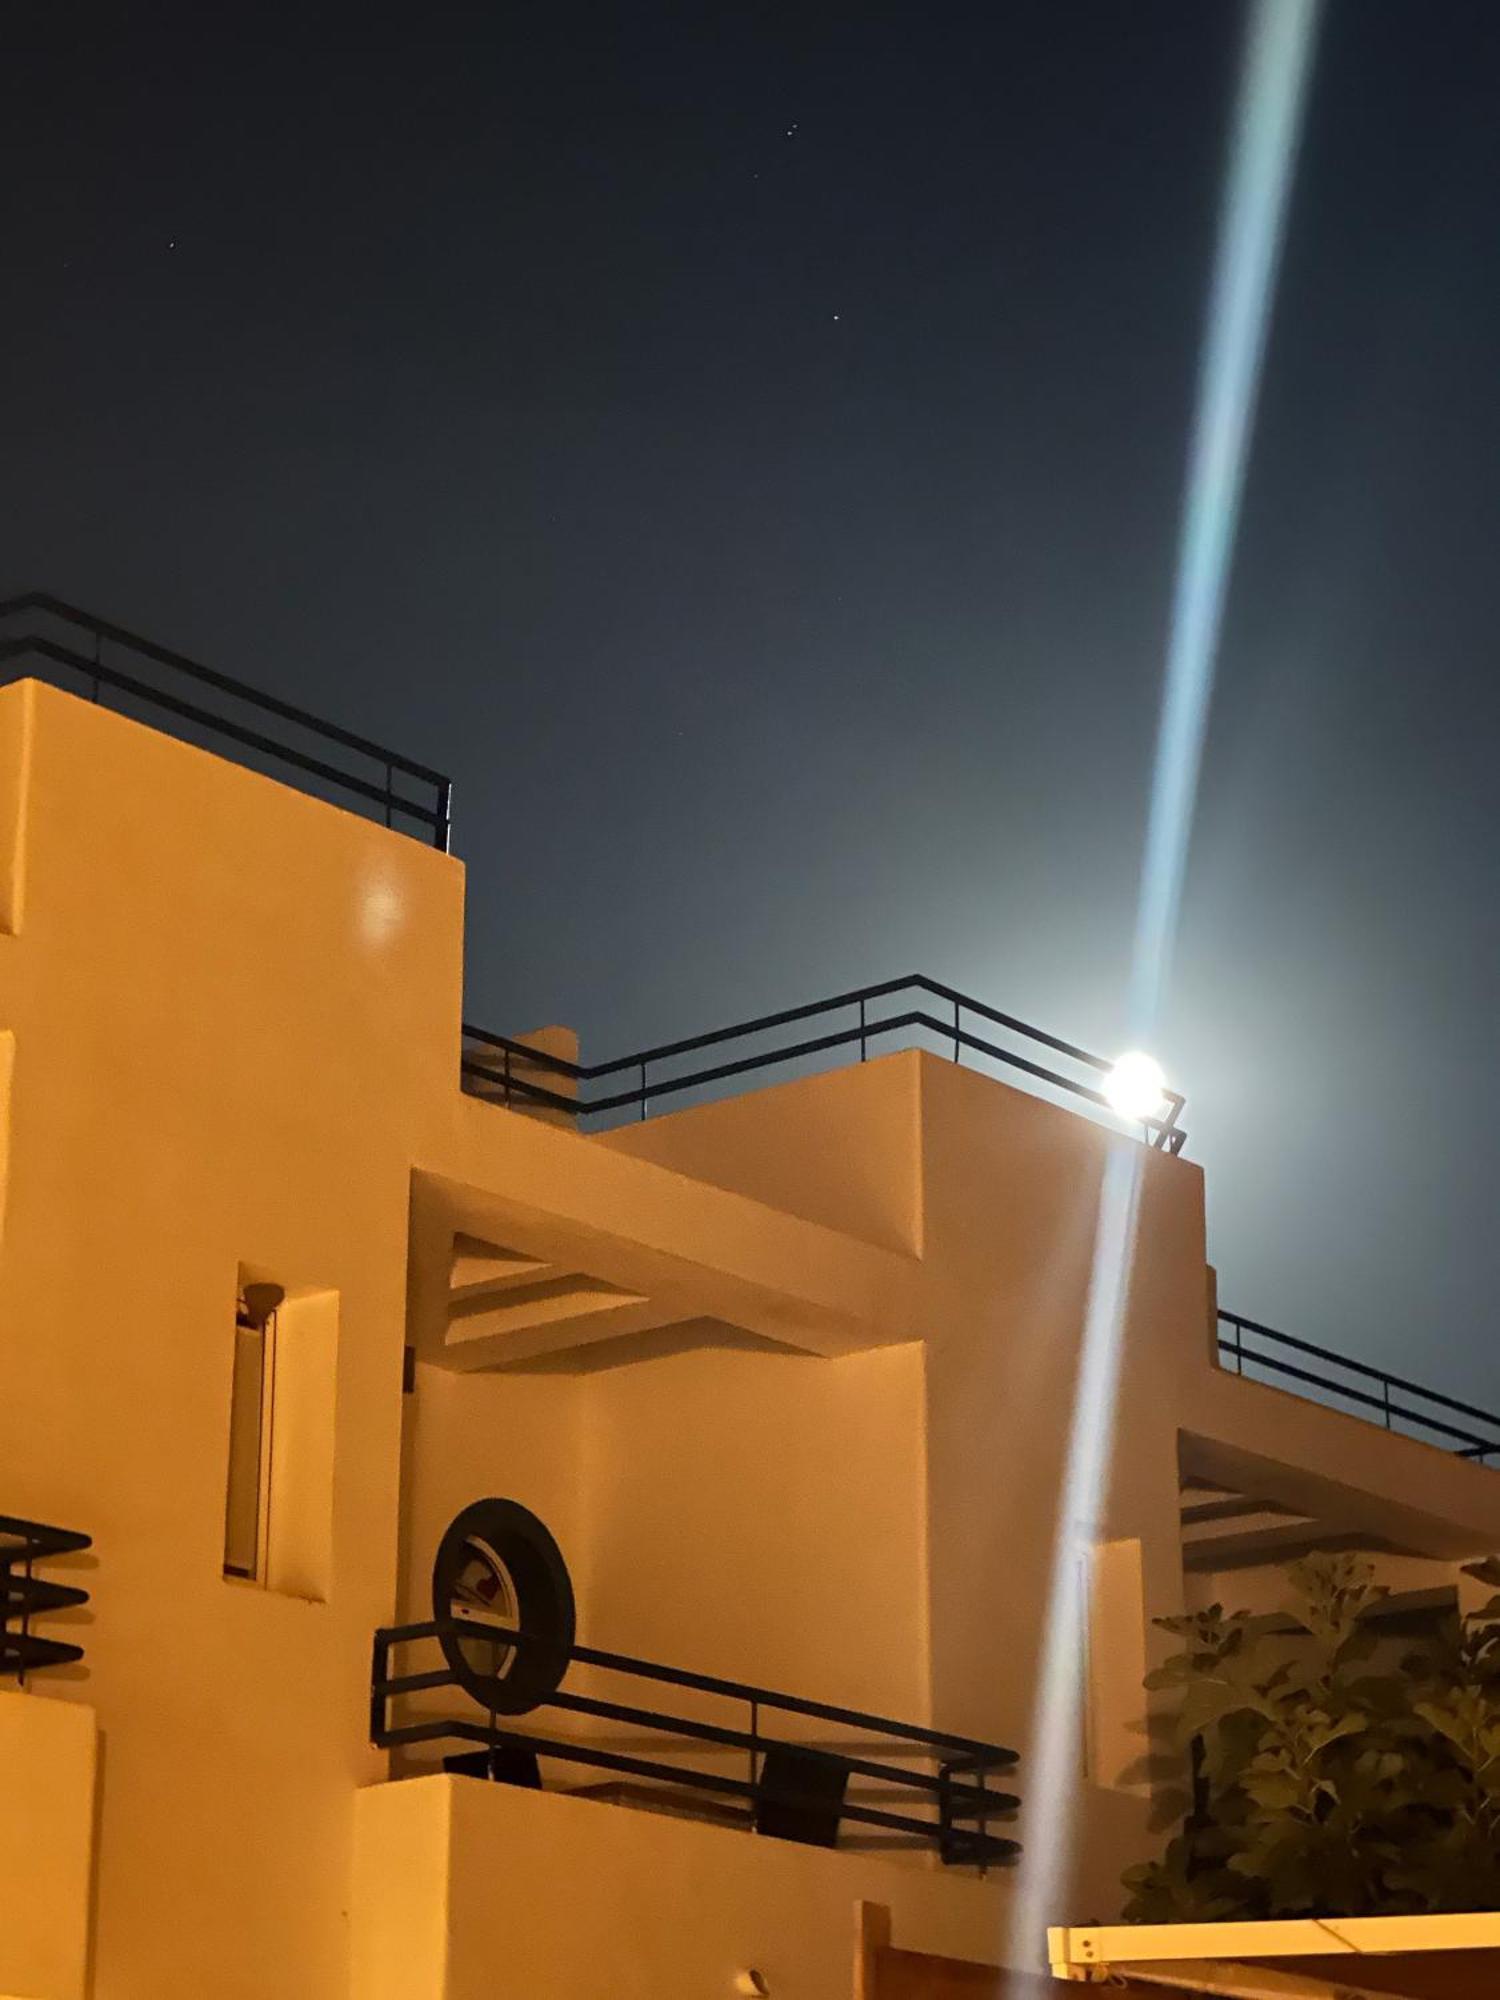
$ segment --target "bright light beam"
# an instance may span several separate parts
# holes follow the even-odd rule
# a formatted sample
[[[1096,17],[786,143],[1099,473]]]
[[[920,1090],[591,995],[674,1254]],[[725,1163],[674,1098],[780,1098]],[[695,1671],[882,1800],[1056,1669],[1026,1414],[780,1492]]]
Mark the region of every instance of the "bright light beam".
[[[1114,1136],[1105,1165],[1063,1486],[1059,1501],[1052,1575],[1025,1770],[1025,1835],[1003,1964],[1030,1969],[1037,1966],[1049,1925],[1074,1921],[1062,1906],[1071,1866],[1080,1789],[1089,1576],[1112,1459],[1114,1417],[1142,1167],[1146,1149],[1134,1140]]]
[[[1188,468],[1153,785],[1141,877],[1129,1016],[1132,1044],[1153,1047],[1175,936],[1222,618],[1248,458],[1248,446],[1269,322],[1291,181],[1321,0],[1256,0],[1249,16]]]
[[[1190,453],[1151,803],[1143,858],[1129,1008],[1131,1038],[1141,1050],[1154,1041],[1175,937],[1217,649],[1287,203],[1321,0],[1253,0],[1244,50]],[[1057,1525],[1051,1583],[1029,1744],[1026,1836],[1004,1963],[1023,1967],[1037,1963],[1048,1925],[1073,1919],[1063,1905],[1070,1876],[1080,1775],[1089,1576],[1094,1544],[1101,1538],[1111,1462],[1123,1333],[1132,1268],[1144,1148],[1116,1138],[1106,1160]]]

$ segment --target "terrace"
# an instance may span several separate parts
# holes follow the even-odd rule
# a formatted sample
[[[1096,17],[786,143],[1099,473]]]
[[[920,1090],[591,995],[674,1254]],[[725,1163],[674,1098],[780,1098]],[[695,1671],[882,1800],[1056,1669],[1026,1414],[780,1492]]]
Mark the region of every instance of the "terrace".
[[[1108,1060],[922,974],[910,974],[589,1065],[475,1024],[463,1024],[460,1084],[468,1094],[516,1110],[540,1111],[592,1131],[724,1095],[748,1084],[872,1058],[895,1049],[923,1048],[1005,1078],[1090,1116],[1115,1120],[1102,1087]],[[446,851],[451,831],[452,782],[434,769],[47,593],[31,592],[0,602],[0,683],[36,676]],[[1219,1313],[1217,1351],[1221,1366],[1482,1462],[1500,1449],[1500,1416],[1237,1313]],[[1152,1149],[1176,1155],[1186,1143],[1183,1097],[1168,1092],[1159,1115],[1143,1122],[1140,1136]]]

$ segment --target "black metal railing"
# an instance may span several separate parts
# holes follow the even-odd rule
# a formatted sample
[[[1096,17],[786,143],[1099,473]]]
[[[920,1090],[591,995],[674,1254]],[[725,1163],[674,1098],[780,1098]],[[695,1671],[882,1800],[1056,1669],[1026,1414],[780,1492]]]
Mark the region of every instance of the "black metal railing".
[[[1386,1429],[1440,1444],[1458,1455],[1484,1462],[1490,1453],[1500,1453],[1500,1418],[1480,1408],[1239,1315],[1219,1311],[1217,1343],[1221,1364],[1244,1376],[1263,1369],[1276,1379],[1298,1383],[1302,1390],[1318,1390],[1341,1401],[1355,1406],[1351,1413],[1382,1422]]]
[[[305,790],[307,779],[318,779],[337,799],[447,852],[450,837],[451,783],[445,775],[48,594],[32,592],[0,602],[0,681],[38,673],[101,704],[108,696],[142,703],[152,714],[205,733],[216,750],[231,746],[242,762],[262,757],[279,770],[295,770]]]
[[[88,1592],[78,1586],[61,1584],[35,1574],[35,1564],[90,1548],[89,1535],[17,1517],[0,1514],[0,1676],[15,1676],[22,1684],[30,1671],[78,1662],[84,1655],[80,1645],[44,1637],[33,1631],[33,1620],[50,1612],[80,1606],[88,1601]]]
[[[511,1106],[540,1106],[582,1119],[626,1111],[644,1119],[657,1101],[766,1070],[837,1054],[863,1061],[898,1041],[906,1047],[927,1037],[955,1061],[976,1058],[1000,1064],[1094,1106],[1110,1109],[1100,1083],[1111,1067],[1109,1061],[922,975],[909,975],[597,1064],[578,1064],[514,1038],[464,1025],[461,1079],[468,1093]],[[1142,1121],[1153,1148],[1179,1153],[1187,1136],[1178,1121],[1186,1100],[1166,1091],[1161,1116]],[[1038,1060],[1012,1044],[1017,1041],[1041,1047],[1067,1064],[1066,1070]],[[719,1060],[694,1064],[692,1057],[759,1041]],[[582,1086],[618,1078],[625,1082],[588,1096]],[[834,1021],[817,1034],[788,1033],[822,1021]],[[1010,1039],[995,1040],[996,1028]]]
[[[667,1787],[736,1809],[746,1825],[773,1832],[776,1814],[827,1815],[902,1843],[932,1846],[945,1863],[987,1867],[1013,1859],[1020,1844],[990,1829],[1018,1808],[1016,1796],[989,1788],[989,1775],[1015,1766],[1018,1753],[1000,1746],[577,1644],[569,1663],[723,1699],[745,1708],[745,1727],[736,1727],[556,1688],[539,1706],[617,1723],[662,1736],[662,1756],[644,1756],[585,1736],[561,1737],[489,1712],[395,1721],[390,1704],[406,1696],[459,1686],[447,1664],[416,1672],[392,1672],[392,1649],[439,1638],[445,1630],[472,1639],[473,1628],[430,1621],[379,1630],[373,1646],[371,1736],[376,1747],[391,1748],[452,1740],[527,1760],[554,1760],[640,1781],[651,1791]],[[767,1712],[800,1717],[882,1740],[886,1758],[830,1750],[764,1729]],[[711,1769],[666,1759],[683,1745],[702,1745],[733,1754],[738,1769]],[[866,1794],[848,1798],[842,1789],[848,1779],[865,1780],[904,1809],[875,1805]],[[931,1771],[889,1762],[890,1747],[935,1765]],[[506,1629],[505,1646],[524,1645],[532,1634]],[[835,1778],[833,1805],[826,1781]]]

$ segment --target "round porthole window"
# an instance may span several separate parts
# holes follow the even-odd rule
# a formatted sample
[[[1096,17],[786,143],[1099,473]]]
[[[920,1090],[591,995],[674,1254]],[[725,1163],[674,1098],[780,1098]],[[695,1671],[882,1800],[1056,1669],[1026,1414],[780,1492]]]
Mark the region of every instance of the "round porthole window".
[[[559,1547],[541,1520],[517,1502],[495,1498],[477,1501],[457,1514],[442,1538],[433,1571],[433,1613],[444,1654],[455,1680],[485,1709],[504,1714],[520,1714],[546,1701],[563,1679],[574,1643],[575,1611],[571,1582]],[[519,1646],[511,1635],[526,1635]]]

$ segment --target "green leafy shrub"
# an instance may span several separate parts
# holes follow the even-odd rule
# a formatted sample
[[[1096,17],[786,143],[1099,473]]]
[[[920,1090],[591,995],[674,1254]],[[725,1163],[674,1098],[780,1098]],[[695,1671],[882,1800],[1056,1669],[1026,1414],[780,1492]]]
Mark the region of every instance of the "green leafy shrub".
[[[1464,1618],[1451,1618],[1431,1645],[1400,1658],[1367,1616],[1385,1595],[1368,1563],[1348,1554],[1308,1558],[1287,1570],[1296,1601],[1293,1620],[1224,1613],[1222,1607],[1159,1623],[1182,1641],[1182,1650],[1146,1679],[1148,1687],[1179,1690],[1175,1728],[1193,1775],[1178,1829],[1161,1858],[1126,1871],[1127,1919],[1152,1922],[1344,1914],[1388,1914],[1500,1907],[1500,1596]]]

